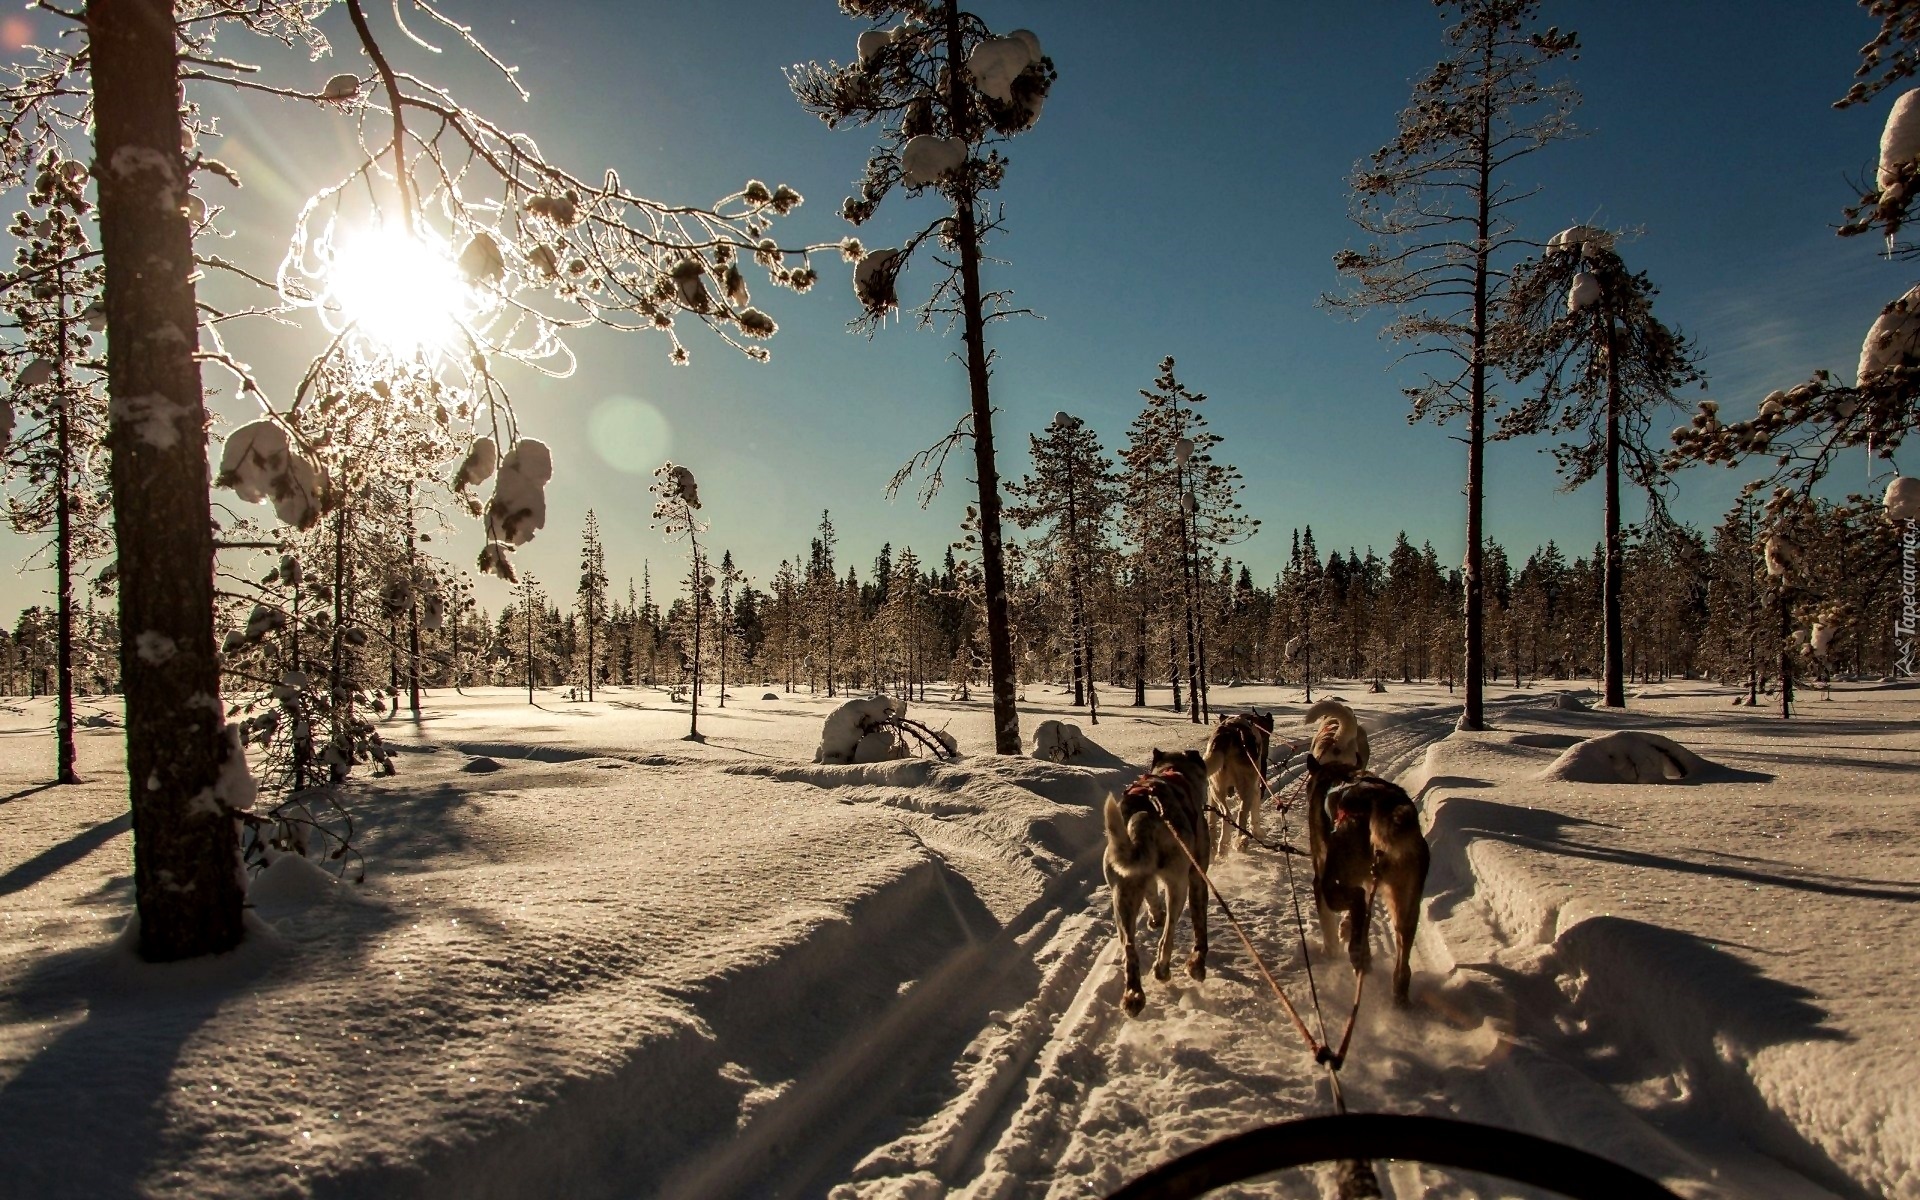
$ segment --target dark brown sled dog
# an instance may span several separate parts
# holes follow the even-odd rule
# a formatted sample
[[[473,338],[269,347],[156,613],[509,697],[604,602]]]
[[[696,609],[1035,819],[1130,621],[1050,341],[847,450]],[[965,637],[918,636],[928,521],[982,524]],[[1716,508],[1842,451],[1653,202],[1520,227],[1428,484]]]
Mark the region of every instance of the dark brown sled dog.
[[[1111,893],[1116,928],[1124,960],[1125,988],[1121,1004],[1130,1015],[1138,1014],[1145,1004],[1133,929],[1143,899],[1161,922],[1161,938],[1153,969],[1156,979],[1169,979],[1175,927],[1184,908],[1191,912],[1195,947],[1185,969],[1195,981],[1206,978],[1208,894],[1201,873],[1211,862],[1206,817],[1208,784],[1204,759],[1193,749],[1169,753],[1155,748],[1151,768],[1117,797],[1109,796],[1104,808],[1107,839],[1103,868]],[[1183,842],[1193,855],[1192,862],[1178,843]]]
[[[1430,857],[1413,799],[1396,784],[1363,771],[1350,754],[1360,727],[1350,708],[1330,703],[1316,706],[1313,716],[1326,718],[1307,758],[1307,807],[1315,892],[1326,954],[1334,954],[1336,925],[1343,925],[1350,963],[1358,975],[1370,970],[1370,892],[1376,885],[1394,927],[1396,949],[1392,996],[1397,1007],[1408,1005],[1411,973],[1409,964]]]

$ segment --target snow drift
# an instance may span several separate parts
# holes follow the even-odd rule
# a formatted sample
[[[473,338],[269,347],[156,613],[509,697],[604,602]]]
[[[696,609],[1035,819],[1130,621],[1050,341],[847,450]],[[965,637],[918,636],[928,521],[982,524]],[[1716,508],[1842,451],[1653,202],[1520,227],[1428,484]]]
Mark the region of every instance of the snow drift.
[[[1671,783],[1691,779],[1713,770],[1714,765],[1663,735],[1644,731],[1622,730],[1585,740],[1570,747],[1539,775],[1540,779],[1576,783]]]

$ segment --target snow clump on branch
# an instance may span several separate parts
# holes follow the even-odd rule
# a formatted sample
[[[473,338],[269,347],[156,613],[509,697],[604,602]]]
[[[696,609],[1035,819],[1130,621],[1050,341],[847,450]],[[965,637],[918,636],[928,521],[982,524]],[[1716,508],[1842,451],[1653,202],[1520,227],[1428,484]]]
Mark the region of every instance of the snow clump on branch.
[[[870,252],[859,259],[853,273],[853,286],[859,300],[870,313],[885,313],[898,305],[896,289],[897,277],[900,267],[900,251],[893,249],[883,249]]]
[[[310,529],[326,509],[323,476],[311,461],[291,449],[285,430],[272,419],[262,419],[237,428],[226,442],[216,485],[232,489],[243,502],[258,503],[271,499],[280,522],[300,530]]]
[[[1557,233],[1550,238],[1546,246],[1547,252],[1575,252],[1584,256],[1596,251],[1610,249],[1613,243],[1613,235],[1608,231],[1595,227],[1581,224],[1572,226]]]
[[[1601,287],[1598,277],[1589,272],[1582,271],[1576,273],[1570,285],[1566,301],[1568,313],[1576,313],[1598,302],[1601,296]]]
[[[1857,381],[1864,384],[1869,377],[1902,367],[1912,366],[1920,356],[1920,284],[1883,309],[1863,342],[1857,373]]]
[[[1902,168],[1920,163],[1920,88],[1901,94],[1889,112],[1882,134],[1876,181],[1883,190],[1899,183]]]
[[[1884,503],[1888,517],[1893,520],[1920,520],[1920,477],[1898,476],[1888,483],[1884,496]]]
[[[910,187],[922,187],[937,183],[962,166],[967,160],[968,147],[965,139],[922,134],[908,140],[901,154],[901,182]]]
[[[488,532],[490,539],[512,546],[525,545],[544,526],[546,518],[545,484],[552,478],[552,460],[549,448],[538,440],[523,437],[501,462],[493,498],[487,508]]]

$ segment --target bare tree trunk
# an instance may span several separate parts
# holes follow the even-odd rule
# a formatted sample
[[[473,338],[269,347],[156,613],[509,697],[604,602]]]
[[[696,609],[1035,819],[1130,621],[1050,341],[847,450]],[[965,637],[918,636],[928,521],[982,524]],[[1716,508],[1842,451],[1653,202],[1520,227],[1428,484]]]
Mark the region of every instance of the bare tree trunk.
[[[1458,728],[1465,730],[1484,730],[1485,649],[1484,645],[1483,514],[1486,394],[1486,335],[1489,300],[1488,289],[1492,154],[1491,143],[1491,93],[1483,98],[1477,153],[1477,246],[1474,271],[1467,498],[1468,517],[1465,562],[1465,697]],[[1491,73],[1492,47],[1487,50],[1487,71]]]
[[[225,951],[241,941],[244,885],[238,862],[238,825],[229,812],[202,800],[215,788],[230,746],[224,730],[213,623],[213,553],[203,392],[194,352],[198,322],[193,284],[196,271],[184,205],[186,194],[174,12],[171,5],[153,0],[89,0],[85,13],[90,48],[108,339],[111,471],[120,572],[121,650],[140,951],[149,960],[169,960]]]
[[[1147,614],[1143,606],[1136,616],[1135,632],[1136,636],[1133,658],[1134,676],[1134,707],[1146,707],[1146,681],[1145,677],[1147,662],[1146,638],[1147,634]]]
[[[980,253],[973,195],[970,190],[955,206],[955,236],[960,252],[964,332],[979,510],[979,520],[996,753],[1015,756],[1022,753],[1016,697],[1010,614],[1003,559],[1001,505],[993,437],[987,353],[984,344],[985,317],[980,282]],[[964,60],[958,5],[947,5],[947,61],[957,65]],[[968,110],[963,71],[948,71],[949,110],[957,123]],[[970,131],[955,128],[954,132],[965,137]]]
[[[1606,348],[1608,364],[1607,423],[1605,445],[1605,538],[1603,584],[1604,631],[1604,707],[1625,708],[1622,600],[1624,558],[1622,542],[1620,481],[1620,377],[1617,353],[1617,331],[1609,297],[1603,316],[1606,322]]]
[[[59,314],[57,325],[58,347],[55,362],[58,403],[56,410],[56,452],[57,476],[55,482],[57,606],[56,668],[58,693],[56,719],[56,783],[78,784],[72,659],[74,617],[72,587],[72,481],[71,400],[67,367],[70,361],[69,330],[65,268],[58,267],[56,289]]]

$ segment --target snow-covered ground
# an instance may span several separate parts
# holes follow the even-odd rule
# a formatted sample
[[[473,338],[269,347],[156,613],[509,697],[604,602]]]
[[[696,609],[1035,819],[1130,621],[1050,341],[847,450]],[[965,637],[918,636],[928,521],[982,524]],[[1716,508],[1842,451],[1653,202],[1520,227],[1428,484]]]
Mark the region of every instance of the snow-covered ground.
[[[365,1196],[1098,1195],[1171,1155],[1261,1122],[1328,1111],[1329,1093],[1222,920],[1205,984],[1149,982],[1147,1011],[1125,1019],[1098,861],[1101,799],[1157,746],[1199,746],[1204,731],[1163,710],[1106,709],[1097,728],[1033,688],[1024,720],[1073,718],[1094,745],[1082,766],[979,758],[818,767],[810,762],[830,700],[746,687],[700,717],[705,744],[681,741],[686,719],[656,690],[614,689],[591,704],[504,689],[431,696],[424,720],[389,719],[402,773],[365,784],[356,802],[367,882],[343,887],[290,860],[255,885],[256,936],[224,961],[144,966],[117,939],[130,909],[130,846],[111,709],[82,735],[83,788],[38,788],[51,752],[44,701],[0,705],[0,1196]],[[1700,1196],[1920,1195],[1920,1044],[1906,995],[1920,958],[1908,939],[1920,890],[1920,691],[1842,686],[1786,724],[1699,683],[1654,687],[1625,717],[1550,706],[1545,689],[1492,689],[1493,733],[1453,736],[1445,689],[1391,685],[1384,696],[1342,684],[1373,730],[1374,766],[1421,791],[1435,852],[1410,1014],[1395,1014],[1370,987],[1344,1083],[1351,1108],[1451,1113],[1529,1130],[1608,1154]],[[1622,727],[1658,730],[1725,769],[1677,784],[1575,784],[1540,777],[1572,742]],[[1216,878],[1296,1001],[1307,1003],[1284,860],[1259,850],[1229,858]],[[910,711],[976,751],[991,738],[984,706],[933,701]],[[1218,687],[1216,707],[1273,706],[1286,736],[1304,707],[1296,690]],[[1493,1194],[1399,1163],[1385,1173],[1397,1196]],[[1325,1020],[1337,1025],[1353,992],[1348,970],[1318,970]],[[1241,1194],[1310,1195],[1314,1181],[1295,1175]]]

